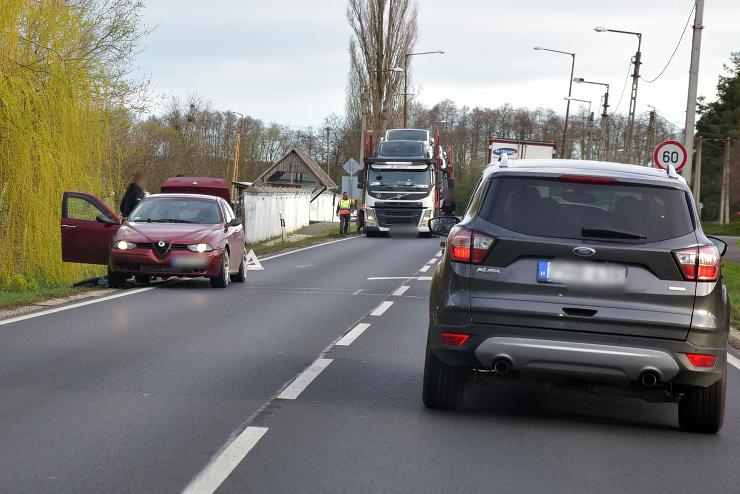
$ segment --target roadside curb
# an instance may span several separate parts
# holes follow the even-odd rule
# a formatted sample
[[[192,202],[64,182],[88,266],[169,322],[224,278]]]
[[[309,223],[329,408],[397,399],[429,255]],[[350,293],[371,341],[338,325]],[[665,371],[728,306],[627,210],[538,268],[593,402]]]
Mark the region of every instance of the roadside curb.
[[[740,351],[740,331],[736,330],[734,327],[730,326],[729,333],[728,341],[731,346],[736,349]]]

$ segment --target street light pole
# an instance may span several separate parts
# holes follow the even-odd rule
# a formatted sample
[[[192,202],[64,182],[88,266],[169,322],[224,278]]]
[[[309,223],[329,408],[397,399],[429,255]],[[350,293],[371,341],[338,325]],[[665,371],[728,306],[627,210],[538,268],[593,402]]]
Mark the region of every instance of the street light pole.
[[[599,160],[603,157],[606,158],[608,151],[608,116],[609,84],[600,82],[588,81],[583,78],[574,78],[572,82],[579,83],[597,85],[603,86],[607,89],[603,99],[603,108],[601,118],[601,139],[602,143],[599,147],[597,155]]]
[[[629,157],[629,152],[631,144],[634,127],[638,86],[640,75],[639,73],[641,64],[641,43],[642,33],[620,30],[610,29],[598,26],[593,29],[598,32],[610,32],[614,33],[634,35],[638,37],[638,45],[636,53],[633,60],[634,68],[632,76],[632,84],[630,104],[626,128],[625,129],[625,142],[624,146],[627,157]]]
[[[565,158],[569,120],[570,106],[570,98],[572,94],[572,87],[573,81],[575,60],[576,54],[572,52],[563,51],[535,46],[533,50],[542,51],[546,51],[563,54],[571,56],[571,69],[569,81],[569,86],[563,133],[560,157]]]
[[[408,59],[412,56],[434,54],[444,54],[444,51],[431,51],[427,52],[422,52],[408,53],[404,55],[404,88],[403,95],[404,93],[403,110],[403,128],[407,128],[408,120]]]
[[[585,160],[591,160],[592,135],[593,123],[593,114],[591,111],[592,102],[590,100],[586,100],[570,97],[565,97],[566,100],[571,101],[575,101],[583,103],[588,103],[588,108],[587,113],[588,115],[586,119],[587,123],[586,132],[587,137],[586,146],[586,153]]]

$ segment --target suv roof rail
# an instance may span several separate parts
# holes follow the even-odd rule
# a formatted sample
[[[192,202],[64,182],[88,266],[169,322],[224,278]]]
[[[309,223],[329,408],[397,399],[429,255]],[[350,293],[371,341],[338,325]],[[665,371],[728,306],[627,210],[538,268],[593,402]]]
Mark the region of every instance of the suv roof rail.
[[[678,175],[675,168],[670,162],[667,166],[666,170],[668,178],[677,179]]]
[[[498,163],[500,168],[507,168],[509,165],[508,161],[509,161],[508,153],[503,153],[500,158]]]

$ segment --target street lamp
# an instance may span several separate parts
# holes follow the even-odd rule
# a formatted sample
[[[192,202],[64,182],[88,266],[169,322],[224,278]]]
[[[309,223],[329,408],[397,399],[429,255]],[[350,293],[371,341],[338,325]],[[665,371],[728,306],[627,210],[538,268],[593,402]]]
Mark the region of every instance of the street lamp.
[[[636,107],[636,102],[639,79],[639,74],[641,62],[641,43],[642,33],[623,30],[612,29],[601,26],[595,26],[594,30],[601,33],[606,32],[631,35],[637,36],[638,40],[637,50],[633,59],[634,67],[634,71],[632,75],[632,88],[631,92],[630,105],[625,133],[625,142],[624,146],[628,155],[631,146],[631,142],[634,126]]]
[[[576,53],[564,51],[535,46],[533,50],[540,51],[547,51],[571,56],[571,69],[569,83],[568,97],[570,97],[572,93],[572,88],[574,68]],[[566,111],[564,124],[561,153],[560,155],[561,159],[565,157],[567,138],[568,126],[570,107],[570,99],[567,99]]]
[[[591,160],[591,142],[593,123],[593,115],[591,112],[592,101],[588,100],[581,99],[570,97],[564,97],[565,100],[574,101],[588,104],[588,109],[587,111],[588,115],[586,119],[587,124],[586,131],[587,138],[586,147],[586,160]]]
[[[573,78],[573,82],[580,84],[587,84],[604,86],[606,90],[603,100],[603,106],[601,118],[601,139],[603,146],[599,146],[599,159],[601,159],[603,149],[603,156],[605,157],[607,153],[608,141],[608,116],[609,84],[600,82],[588,81],[583,78]]]
[[[407,85],[408,77],[408,58],[412,56],[435,54],[443,54],[446,52],[437,50],[439,51],[436,51],[408,53],[404,55],[404,91],[403,124],[403,128],[407,128],[408,102],[408,89]]]
[[[574,101],[584,103],[588,103],[588,113],[590,113],[591,109],[592,102],[590,100],[586,100],[570,97],[564,97],[564,100]]]

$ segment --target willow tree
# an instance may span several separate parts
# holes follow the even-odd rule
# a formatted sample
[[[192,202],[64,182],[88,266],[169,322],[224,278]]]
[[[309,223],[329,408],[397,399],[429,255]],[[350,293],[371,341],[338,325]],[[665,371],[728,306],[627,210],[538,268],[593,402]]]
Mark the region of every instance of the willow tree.
[[[91,273],[89,267],[61,263],[59,221],[62,192],[66,190],[85,190],[107,197],[120,186],[118,168],[122,158],[121,130],[128,118],[126,103],[140,89],[125,79],[136,41],[141,32],[138,27],[141,3],[122,0],[4,0],[0,5],[0,289],[9,288],[21,289],[35,284],[69,282]]]
[[[390,125],[394,126],[400,124],[402,117],[404,82],[404,72],[394,72],[393,68],[404,68],[404,56],[412,51],[417,37],[417,9],[414,0],[348,0],[347,16],[354,35],[349,42],[349,50],[351,63],[348,80],[346,110],[350,122],[358,123],[364,110],[368,116],[368,127],[376,132],[382,132]]]

